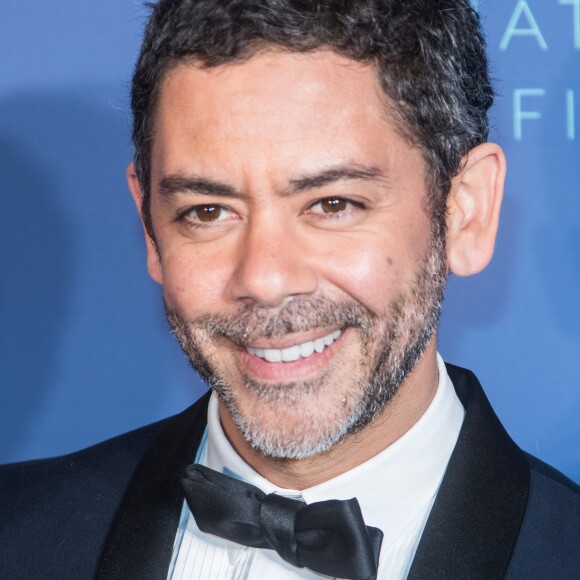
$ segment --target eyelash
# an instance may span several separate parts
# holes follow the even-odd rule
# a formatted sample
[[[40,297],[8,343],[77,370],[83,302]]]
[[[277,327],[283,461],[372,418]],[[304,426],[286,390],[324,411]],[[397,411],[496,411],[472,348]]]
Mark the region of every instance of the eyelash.
[[[337,218],[341,215],[343,215],[351,209],[353,208],[360,209],[365,209],[365,204],[361,202],[350,199],[344,197],[336,196],[326,197],[318,200],[309,206],[308,210],[311,210],[318,205],[320,205],[325,202],[343,202],[347,205],[344,209],[337,212],[326,212],[322,211],[318,212],[311,212],[325,217],[326,218]]]

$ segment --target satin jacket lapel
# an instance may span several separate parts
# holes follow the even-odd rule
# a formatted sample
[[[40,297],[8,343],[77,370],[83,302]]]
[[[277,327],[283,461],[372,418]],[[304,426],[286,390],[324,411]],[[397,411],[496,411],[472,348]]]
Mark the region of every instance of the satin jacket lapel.
[[[193,462],[207,422],[208,393],[194,405],[172,419],[151,444],[139,464],[131,480],[108,535],[97,576],[98,580],[127,579],[151,580],[166,579],[183,501],[180,480],[187,465]]]
[[[530,483],[530,473],[528,463],[523,453],[510,438],[495,415],[474,373],[448,365],[448,371],[466,413],[460,434],[417,551],[409,576],[410,580],[463,578],[488,580],[504,578],[520,529],[527,503]]]

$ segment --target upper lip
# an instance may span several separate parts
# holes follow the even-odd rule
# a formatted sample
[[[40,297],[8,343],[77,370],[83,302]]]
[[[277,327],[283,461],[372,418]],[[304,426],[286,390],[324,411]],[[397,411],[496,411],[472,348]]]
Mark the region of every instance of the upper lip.
[[[320,329],[319,328],[308,332],[291,334],[280,337],[269,339],[258,339],[242,344],[243,348],[272,349],[283,349],[309,342],[326,336],[337,330],[341,330],[343,329],[336,328]]]

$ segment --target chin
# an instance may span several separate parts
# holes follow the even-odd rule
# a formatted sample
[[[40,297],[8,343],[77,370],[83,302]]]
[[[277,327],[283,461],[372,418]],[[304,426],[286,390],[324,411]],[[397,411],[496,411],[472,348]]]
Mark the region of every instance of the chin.
[[[327,452],[351,432],[360,415],[361,396],[344,389],[336,389],[336,381],[332,386],[324,381],[310,382],[280,385],[245,384],[243,396],[236,396],[235,389],[223,389],[222,385],[214,388],[224,403],[235,425],[247,443],[264,456],[279,459],[303,459]]]

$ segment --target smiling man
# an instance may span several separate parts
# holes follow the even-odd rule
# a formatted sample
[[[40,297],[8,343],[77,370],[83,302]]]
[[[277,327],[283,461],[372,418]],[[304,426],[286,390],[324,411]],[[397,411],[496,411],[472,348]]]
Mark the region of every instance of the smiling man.
[[[579,577],[580,497],[577,485],[517,448],[501,427],[472,372],[443,364],[436,350],[437,328],[447,274],[467,276],[481,271],[493,257],[506,165],[501,148],[487,141],[487,113],[493,99],[478,18],[467,0],[300,1],[296,0],[162,0],[153,8],[133,81],[135,161],[128,168],[128,183],[144,224],[150,275],[162,286],[168,321],[192,365],[211,387],[209,394],[178,416],[67,457],[7,467],[3,473],[4,497],[10,497],[3,577],[98,578],[518,578]],[[24,556],[45,534],[43,550]]]
[[[303,489],[371,457],[407,430],[422,415],[435,393],[438,378],[434,336],[447,269],[443,238],[426,205],[426,182],[422,154],[399,135],[385,110],[375,69],[323,49],[302,55],[270,48],[243,63],[206,69],[194,63],[181,64],[169,71],[159,93],[151,158],[151,212],[153,238],[149,235],[149,273],[163,286],[169,321],[190,360],[218,394],[221,422],[234,447],[244,449],[249,441],[250,463],[266,470],[269,479]],[[501,153],[488,144],[476,153],[481,165],[502,165]],[[327,465],[328,473],[316,474],[317,455],[331,451],[337,458]],[[409,372],[405,387],[391,406],[397,417],[377,421]],[[132,191],[140,208],[143,194],[133,167],[129,174]],[[366,429],[375,417],[372,437],[347,435]],[[279,467],[270,458],[303,460]]]

